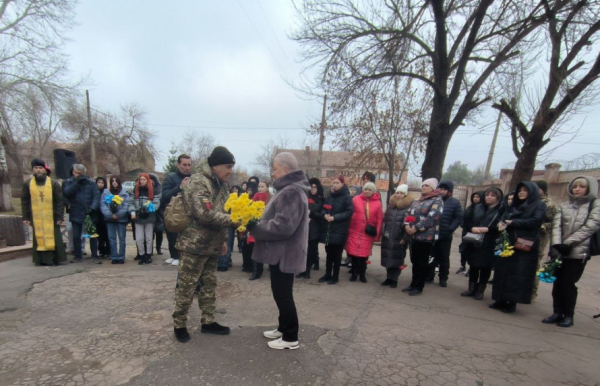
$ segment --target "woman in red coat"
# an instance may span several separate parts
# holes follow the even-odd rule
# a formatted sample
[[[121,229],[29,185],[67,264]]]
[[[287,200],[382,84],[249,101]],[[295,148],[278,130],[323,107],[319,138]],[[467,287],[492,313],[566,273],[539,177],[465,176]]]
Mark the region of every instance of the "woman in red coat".
[[[374,183],[370,182],[363,186],[363,190],[361,194],[353,198],[354,211],[350,221],[348,237],[345,245],[345,249],[348,255],[352,260],[353,273],[350,279],[353,283],[359,275],[361,282],[366,283],[366,265],[368,257],[371,255],[373,242],[380,239],[383,217],[382,205]]]

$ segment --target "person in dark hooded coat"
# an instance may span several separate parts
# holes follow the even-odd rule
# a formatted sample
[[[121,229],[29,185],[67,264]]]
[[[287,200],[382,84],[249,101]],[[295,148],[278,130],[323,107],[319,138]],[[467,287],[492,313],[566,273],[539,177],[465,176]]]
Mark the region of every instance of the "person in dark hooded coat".
[[[484,191],[476,191],[471,194],[470,200],[471,204],[466,209],[464,213],[462,227],[462,232],[461,237],[463,237],[470,231],[467,229],[471,229],[476,205],[482,202]],[[461,264],[460,268],[456,272],[456,274],[462,274],[466,272],[467,254],[465,250],[467,244],[461,243],[459,246],[459,251],[461,254]]]
[[[405,225],[405,215],[415,199],[408,195],[408,185],[402,184],[397,187],[394,195],[390,198],[390,202],[385,213],[383,223],[381,249],[381,265],[386,268],[387,275],[385,281],[380,284],[383,286],[390,286],[392,289],[397,287],[399,277],[401,273],[401,268],[404,264],[407,249],[410,238],[406,237]]]
[[[325,248],[327,253],[326,262],[326,271],[324,276],[319,279],[320,283],[326,282],[332,285],[338,283],[342,255],[348,234],[350,222],[354,209],[351,196],[343,175],[340,175],[332,180],[333,186],[329,194],[324,203],[322,212],[323,220],[321,232],[320,242],[325,244]]]
[[[503,257],[498,256],[495,260],[494,269],[494,279],[492,297],[495,302],[489,306],[507,313],[516,312],[516,303],[530,304],[532,299],[534,283],[537,269],[537,258],[541,225],[545,221],[546,205],[541,201],[537,185],[530,181],[518,183],[516,190],[516,194],[511,206],[506,210],[498,227],[500,232],[506,231],[510,245],[514,246],[518,238],[534,242],[529,252],[515,248],[513,256]]]
[[[469,289],[461,294],[461,296],[473,296],[477,300],[482,300],[489,278],[490,278],[495,256],[496,241],[499,235],[498,226],[502,215],[501,206],[503,195],[500,189],[491,186],[482,194],[483,202],[476,205],[474,209],[474,214],[469,226],[465,231],[484,235],[482,245],[469,244],[465,244],[464,249],[467,256],[470,267],[469,280]]]
[[[324,200],[324,194],[323,187],[320,180],[317,178],[309,178],[309,184],[312,189],[308,193],[309,221],[308,247],[307,256],[306,271],[297,275],[296,278],[310,278],[310,271],[313,266],[315,270],[319,270],[319,255],[318,246],[320,238],[320,234],[322,218],[322,207]]]

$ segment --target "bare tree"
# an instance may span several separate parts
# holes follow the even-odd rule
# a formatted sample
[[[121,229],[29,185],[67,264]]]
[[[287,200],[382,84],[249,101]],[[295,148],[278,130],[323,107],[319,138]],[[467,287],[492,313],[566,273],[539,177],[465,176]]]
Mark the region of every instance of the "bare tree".
[[[540,40],[540,44],[549,45],[549,62],[545,69],[548,78],[542,81],[543,86],[523,86],[524,95],[509,95],[492,106],[507,117],[511,126],[512,149],[517,158],[510,187],[514,189],[519,182],[531,179],[539,152],[557,135],[563,133],[562,126],[572,115],[581,112],[581,108],[594,102],[598,93],[597,82],[600,76],[600,60],[599,45],[595,46],[595,55],[592,50],[594,38],[598,39],[600,31],[600,2],[589,0],[575,2],[565,1],[542,1],[545,14],[544,18],[547,19],[545,41]],[[521,84],[540,84],[532,81],[534,75],[524,76]],[[573,3],[572,7],[564,7],[565,3]]]
[[[356,97],[392,88],[394,84],[390,80],[396,77],[408,77],[419,81],[433,93],[425,157],[421,170],[423,176],[440,178],[449,144],[456,129],[468,119],[471,113],[490,100],[494,92],[489,81],[495,73],[510,65],[531,46],[533,32],[545,23],[548,16],[544,9],[545,1],[443,0],[416,2],[404,0],[305,0],[295,6],[301,26],[292,37],[304,46],[304,57],[308,69],[318,68],[317,87],[339,102],[329,113],[340,115],[351,109]],[[572,8],[575,3],[568,1],[554,1],[558,10]]]
[[[271,173],[272,164],[275,156],[275,149],[285,149],[289,147],[291,143],[289,137],[284,137],[280,135],[276,139],[272,139],[261,145],[259,151],[255,157],[253,163],[258,169],[262,175],[270,177]]]
[[[151,157],[157,156],[158,152],[154,144],[155,133],[147,128],[145,121],[145,111],[135,103],[121,106],[119,113],[106,113],[95,110],[92,116],[92,122],[96,149],[98,154],[111,156],[119,170],[119,174],[124,176],[133,163],[144,163]],[[84,107],[72,102],[67,112],[63,117],[62,127],[74,134],[76,139],[85,144],[80,155],[84,159],[89,160],[89,138],[87,124],[87,116]]]
[[[391,97],[373,95],[362,102],[360,109],[350,125],[332,129],[337,143],[341,143],[344,147],[351,148],[354,155],[352,165],[363,171],[368,165],[380,165],[388,171],[388,200],[392,196],[395,186],[394,176],[399,173],[399,180],[406,170],[409,158],[417,158],[424,149],[427,132],[427,124],[426,120],[430,110],[430,99],[426,89],[416,89],[412,87],[412,81],[409,77],[405,79],[395,78],[396,87]]]
[[[199,164],[209,156],[216,145],[215,144],[215,140],[213,136],[200,131],[189,129],[183,136],[176,148],[181,152],[190,155],[192,160],[192,167],[194,171]]]
[[[0,3],[0,63],[0,101],[3,105],[1,110],[4,115],[8,109],[6,105],[25,92],[27,86],[35,87],[45,94],[65,93],[74,85],[65,80],[67,70],[67,57],[63,51],[65,40],[65,32],[73,26],[75,0],[37,0],[19,1],[5,0]],[[0,211],[10,209],[10,181],[7,173],[0,173]],[[5,144],[11,145],[7,133],[9,118],[3,115],[1,128],[0,157],[0,170],[7,170]]]

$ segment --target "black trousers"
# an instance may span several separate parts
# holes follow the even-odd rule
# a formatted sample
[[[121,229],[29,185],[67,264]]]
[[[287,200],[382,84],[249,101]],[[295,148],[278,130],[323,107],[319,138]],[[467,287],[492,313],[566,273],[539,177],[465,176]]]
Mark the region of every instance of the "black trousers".
[[[177,241],[178,234],[167,231],[166,232],[170,256],[172,258],[178,260],[179,258],[179,252],[176,248],[175,246]]]
[[[164,239],[163,232],[161,231],[157,231],[155,230],[154,232],[155,236],[155,240],[157,252],[158,252],[159,249],[162,249],[163,237]]]
[[[254,265],[252,259],[252,254],[254,246],[254,243],[248,243],[246,239],[242,243],[243,268],[248,272],[253,272],[254,270]]]
[[[561,266],[555,271],[556,280],[553,284],[553,288],[552,292],[554,313],[562,315],[566,317],[573,317],[578,294],[578,289],[575,284],[578,282],[582,275],[588,261],[583,260],[563,258]]]
[[[281,272],[278,265],[270,265],[271,287],[274,299],[279,311],[279,324],[277,330],[283,334],[282,341],[290,342],[294,342],[298,341],[298,337],[299,325],[297,312],[293,296],[293,292],[294,274]]]
[[[336,280],[340,279],[339,278],[339,274],[341,262],[343,251],[344,245],[326,245],[325,249],[327,254],[326,261],[326,269],[325,276],[330,277]]]
[[[486,285],[490,278],[492,269],[491,268],[475,267],[470,267],[469,278],[469,282],[473,283]]]
[[[433,253],[434,259],[434,264],[430,265],[429,274],[427,280],[432,282],[435,277],[435,267],[439,265],[439,281],[447,281],[449,276],[450,262],[450,254],[452,242],[452,239],[445,240],[435,240]]]
[[[317,262],[318,262],[319,256],[319,249],[318,251],[319,240],[309,240],[308,243],[307,255],[306,272],[309,272],[313,265]]]
[[[410,250],[411,254],[412,272],[413,276],[410,286],[416,289],[423,290],[426,279],[429,273],[429,257],[432,251],[433,245],[426,242],[412,241]]]
[[[355,256],[349,255],[348,255],[351,259],[353,274],[356,275],[364,276],[366,274],[367,266],[367,262],[368,258],[363,258]]]

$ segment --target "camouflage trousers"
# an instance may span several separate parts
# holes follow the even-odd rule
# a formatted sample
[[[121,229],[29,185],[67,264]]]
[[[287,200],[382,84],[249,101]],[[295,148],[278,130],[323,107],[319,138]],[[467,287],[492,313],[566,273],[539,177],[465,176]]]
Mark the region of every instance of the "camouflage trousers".
[[[547,258],[548,254],[548,250],[550,238],[549,234],[542,233],[540,240],[539,248],[538,253],[538,259],[537,270],[539,270],[543,261]],[[532,297],[532,302],[537,296],[539,285],[540,280],[536,273],[534,281]]]
[[[215,322],[214,314],[215,310],[217,279],[216,273],[217,267],[218,257],[214,256],[198,255],[180,251],[179,278],[179,284],[175,291],[173,318],[175,328],[181,328],[186,327],[187,315],[193,301],[194,292],[199,279],[201,283],[201,288],[198,298],[198,304],[202,314],[201,324],[209,324]]]

